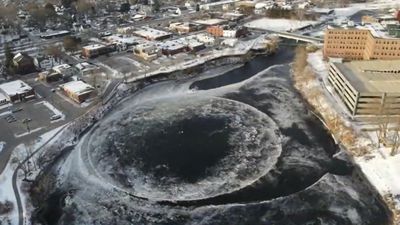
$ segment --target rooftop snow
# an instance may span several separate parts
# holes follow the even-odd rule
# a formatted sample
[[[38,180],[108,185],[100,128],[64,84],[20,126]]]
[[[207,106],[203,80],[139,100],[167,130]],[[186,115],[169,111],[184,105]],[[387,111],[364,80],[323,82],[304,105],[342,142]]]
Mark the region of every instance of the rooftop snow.
[[[215,19],[199,20],[194,21],[195,23],[205,25],[216,25],[221,24],[226,22],[226,20],[220,19],[215,18]]]
[[[246,23],[245,25],[246,27],[251,28],[258,29],[276,31],[291,31],[296,30],[313,25],[317,24],[319,22],[315,21],[308,21],[306,20],[302,21],[298,20],[282,19],[280,19],[262,18]]]
[[[79,95],[87,93],[92,91],[95,89],[90,85],[89,84],[82,82],[84,81],[73,81],[66,83],[60,86],[63,88],[63,89],[69,92],[75,93],[75,94]]]
[[[375,92],[396,93],[400,93],[399,87],[400,85],[400,74],[397,72],[400,71],[400,60],[374,60],[372,61],[354,61],[347,63],[333,63],[341,72],[347,79],[356,90],[360,92]]]
[[[83,47],[83,49],[89,50],[93,50],[100,49],[106,47],[105,45],[101,44],[91,44],[93,45],[88,45]]]
[[[13,81],[6,83],[0,85],[0,88],[6,95],[11,96],[22,93],[32,90],[32,87],[31,87],[27,84],[24,82],[20,80],[17,80]]]
[[[171,33],[164,31],[155,29],[148,27],[142,27],[142,29],[134,32],[137,35],[144,37],[153,39],[157,39],[166,36],[171,35]]]

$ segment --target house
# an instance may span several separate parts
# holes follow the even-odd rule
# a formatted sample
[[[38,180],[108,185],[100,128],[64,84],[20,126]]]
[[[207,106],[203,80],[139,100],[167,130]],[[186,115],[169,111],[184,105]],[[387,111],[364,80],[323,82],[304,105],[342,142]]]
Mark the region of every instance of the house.
[[[66,80],[75,75],[77,75],[78,71],[76,68],[71,66],[67,64],[62,64],[54,67],[48,71],[45,71],[38,74],[40,80],[48,82],[55,82],[61,80],[61,79]]]
[[[9,82],[1,84],[0,85],[0,93],[6,98],[8,102],[14,102],[23,101],[31,99],[35,97],[35,94],[34,89],[24,82],[20,80],[16,80],[14,81]]]
[[[152,60],[158,58],[161,54],[161,49],[159,48],[154,44],[149,42],[150,43],[146,43],[135,46],[133,51],[135,55],[145,60]]]
[[[59,73],[52,71],[43,71],[38,74],[39,80],[41,80],[49,83],[52,82],[56,82],[60,80],[61,78],[62,80],[62,75]]]
[[[16,69],[16,71],[15,72],[22,75],[31,73],[36,71],[36,67],[34,58],[24,53],[19,53],[15,55],[13,59],[13,64]]]
[[[91,64],[87,62],[84,62],[80,63],[76,65],[75,66],[76,70],[77,68],[78,73],[79,73],[83,76],[90,74],[97,70],[99,70],[99,67],[95,65]]]
[[[57,73],[61,74],[61,75],[64,80],[75,75],[77,75],[78,71],[73,67],[67,64],[63,64],[56,66],[52,68],[52,72],[53,71]]]
[[[60,87],[69,98],[78,103],[81,103],[85,101],[90,98],[93,94],[95,90],[92,86],[82,81],[73,81],[60,85]]]

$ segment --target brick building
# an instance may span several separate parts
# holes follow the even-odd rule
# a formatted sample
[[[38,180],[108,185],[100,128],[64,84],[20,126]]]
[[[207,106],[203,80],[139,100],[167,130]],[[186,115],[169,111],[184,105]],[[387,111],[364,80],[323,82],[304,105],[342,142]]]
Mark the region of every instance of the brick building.
[[[329,29],[325,32],[324,45],[324,57],[335,57],[356,60],[364,60],[381,59],[385,60],[396,59],[400,59],[400,39],[392,38],[381,38],[374,34],[369,29]]]

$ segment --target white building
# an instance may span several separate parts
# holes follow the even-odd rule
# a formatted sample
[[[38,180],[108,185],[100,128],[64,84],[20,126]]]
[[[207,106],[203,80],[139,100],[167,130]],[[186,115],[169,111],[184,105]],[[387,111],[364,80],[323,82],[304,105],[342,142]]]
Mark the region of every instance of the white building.
[[[203,43],[207,45],[211,45],[215,43],[215,38],[210,35],[205,33],[201,33],[201,34],[196,35],[196,37],[198,41]]]
[[[155,29],[148,27],[142,27],[141,29],[133,32],[136,35],[144,38],[148,40],[162,40],[170,38],[172,35],[172,33],[160,30]]]
[[[150,42],[142,44],[140,44],[134,47],[133,51],[135,55],[142,58],[146,60],[152,60],[158,58],[161,54],[161,49],[159,48],[154,44]]]
[[[77,74],[77,70],[73,67],[67,64],[63,64],[56,66],[52,68],[53,71],[62,75],[63,78],[67,78],[73,76]]]
[[[61,85],[60,86],[60,87],[68,97],[69,97],[73,100],[78,103],[81,103],[87,100],[93,93],[95,89],[90,85],[81,81],[72,81]]]
[[[0,85],[0,93],[5,96],[8,102],[14,102],[26,100],[31,99],[35,97],[35,93],[32,87],[31,87],[23,81],[21,80],[16,80],[10,82],[4,83]]]

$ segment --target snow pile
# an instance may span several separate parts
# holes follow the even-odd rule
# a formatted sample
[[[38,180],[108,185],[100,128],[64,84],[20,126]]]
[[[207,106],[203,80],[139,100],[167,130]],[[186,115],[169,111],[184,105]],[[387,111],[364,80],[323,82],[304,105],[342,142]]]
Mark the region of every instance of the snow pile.
[[[400,155],[393,156],[384,158],[382,155],[383,154],[375,153],[368,156],[364,157],[357,158],[356,161],[361,167],[362,170],[369,180],[377,189],[381,195],[389,194],[389,193],[399,197],[396,198],[400,198],[400,173],[399,175],[400,167]],[[400,210],[400,205],[398,205],[398,206]]]
[[[266,30],[271,31],[276,31],[280,32],[287,31],[293,31],[310,26],[314,25],[318,23],[318,21],[297,20],[283,19],[262,18],[249,22],[244,25],[249,28]]]
[[[14,194],[14,192],[12,186],[12,177],[14,169],[12,169],[9,163],[5,169],[0,175],[0,203],[4,203],[3,204],[7,201],[11,202],[13,206],[13,210],[8,214],[4,215],[0,215],[0,224],[8,224],[6,223],[9,219],[11,222],[11,224],[18,224],[18,213],[16,201]]]
[[[1,141],[0,142],[0,154],[4,148],[6,144],[5,142]]]

